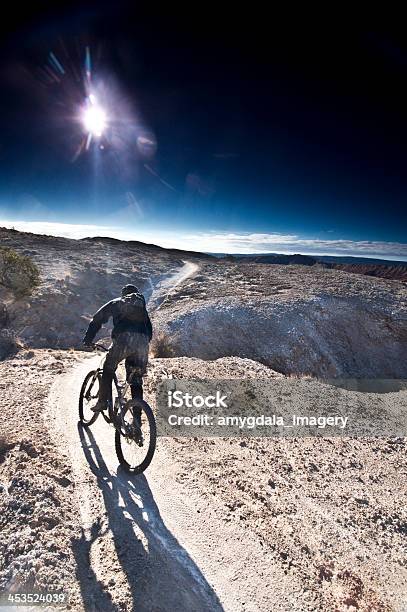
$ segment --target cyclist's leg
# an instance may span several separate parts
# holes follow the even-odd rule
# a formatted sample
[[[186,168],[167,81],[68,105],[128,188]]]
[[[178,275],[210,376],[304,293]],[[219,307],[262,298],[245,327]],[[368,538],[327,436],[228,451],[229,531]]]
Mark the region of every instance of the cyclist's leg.
[[[143,400],[143,383],[142,376],[138,367],[137,366],[137,360],[133,359],[132,357],[128,357],[125,362],[126,374],[126,378],[130,385],[132,399],[138,399]],[[133,415],[135,424],[141,427],[141,408],[137,405],[133,407]]]
[[[106,356],[103,368],[99,394],[98,408],[102,409],[106,406],[108,402],[112,403],[112,385],[113,377],[118,365],[123,358],[123,346],[121,342],[114,339]]]
[[[129,350],[129,353],[126,359],[125,364],[127,379],[130,385],[132,398],[135,399],[143,399],[143,380],[142,378],[146,371],[148,360],[148,338],[143,334],[134,334],[129,340],[128,346]],[[135,407],[134,415],[140,422],[141,414],[141,409]]]
[[[138,360],[132,356],[126,357],[125,365],[127,381],[130,383],[131,393],[133,399],[143,399],[143,386],[142,375],[143,373],[140,368]]]

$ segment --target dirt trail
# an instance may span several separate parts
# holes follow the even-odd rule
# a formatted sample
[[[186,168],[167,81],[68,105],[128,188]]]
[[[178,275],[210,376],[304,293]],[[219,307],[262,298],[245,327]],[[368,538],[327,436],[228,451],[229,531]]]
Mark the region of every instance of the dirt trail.
[[[82,535],[73,545],[83,605],[74,609],[113,611],[184,611],[277,612],[346,609],[354,605],[362,610],[401,610],[399,602],[403,599],[405,576],[399,560],[399,536],[405,528],[396,501],[388,493],[390,485],[399,491],[400,486],[393,463],[400,444],[388,445],[382,441],[384,459],[378,465],[376,455],[381,448],[378,442],[340,440],[336,443],[323,440],[314,443],[286,441],[198,440],[192,444],[159,437],[154,460],[145,475],[130,476],[119,468],[114,449],[114,430],[100,417],[89,431],[78,426],[77,406],[80,387],[87,372],[98,366],[100,357],[92,356],[58,377],[50,393],[46,421],[62,452],[69,454],[75,488],[74,505],[80,508]],[[253,362],[233,364],[233,358],[207,363],[182,358],[152,361],[147,381],[148,393],[165,368],[176,376],[191,374],[191,369],[215,368],[218,376],[223,367],[231,369],[263,367]],[[162,304],[172,290],[196,272],[198,265],[187,262],[177,273],[161,282],[150,298],[150,310]],[[374,507],[393,522],[388,544],[375,526],[371,532],[370,497]],[[347,504],[348,496],[356,500],[356,508]],[[362,480],[359,473],[365,463],[366,471]],[[290,390],[294,382],[288,378],[285,383]]]
[[[206,500],[195,491],[176,481],[176,472],[171,465],[171,457],[159,438],[153,462],[146,475],[130,476],[120,469],[114,450],[112,429],[100,417],[89,431],[78,426],[77,404],[80,387],[86,373],[98,365],[100,357],[89,359],[58,379],[50,394],[48,420],[61,445],[70,455],[75,476],[76,496],[81,512],[83,535],[76,557],[80,566],[82,597],[86,610],[125,610],[150,611],[259,610],[278,609],[276,602],[283,603],[294,590],[281,568],[270,567],[268,558],[260,543],[251,536],[224,522],[224,506],[217,506],[216,498],[209,509]],[[149,303],[155,309],[166,300],[171,291],[199,269],[197,264],[187,262],[174,276],[164,280],[152,294]],[[273,586],[272,590],[259,583],[261,575]]]
[[[89,431],[77,426],[77,400],[81,383],[86,373],[98,363],[98,358],[92,358],[61,377],[52,389],[49,406],[51,421],[63,447],[71,457],[76,486],[76,495],[81,510],[83,537],[77,556],[81,560],[83,580],[81,586],[84,603],[87,610],[195,610],[256,610],[277,609],[276,602],[282,603],[295,590],[281,569],[270,567],[266,553],[249,533],[242,533],[222,521],[223,507],[217,507],[216,498],[210,508],[199,494],[177,482],[164,444],[159,440],[155,457],[146,475],[130,476],[119,468],[113,445],[113,430],[100,418]],[[269,591],[261,581],[266,578],[273,590]]]
[[[188,261],[184,261],[184,265],[175,273],[163,279],[155,289],[154,288],[148,301],[150,310],[159,310],[164,303],[168,300],[172,292],[187,279],[195,274],[200,268],[198,264]]]
[[[113,445],[113,430],[100,417],[89,431],[78,426],[77,404],[80,387],[87,372],[99,364],[100,357],[92,357],[59,378],[51,390],[46,418],[61,446],[70,456],[75,477],[76,499],[80,508],[83,533],[75,555],[80,569],[83,604],[86,610],[125,610],[150,611],[258,610],[277,609],[276,602],[285,602],[287,592],[293,593],[293,584],[288,589],[287,578],[280,568],[272,568],[259,542],[223,521],[224,509],[214,501],[209,509],[206,499],[176,481],[176,471],[171,468],[171,457],[160,439],[153,462],[146,475],[130,476],[119,468]],[[184,267],[160,285],[152,294],[149,303],[159,307],[174,288],[196,272],[198,265],[186,261]],[[266,577],[273,591],[259,584],[260,576]]]

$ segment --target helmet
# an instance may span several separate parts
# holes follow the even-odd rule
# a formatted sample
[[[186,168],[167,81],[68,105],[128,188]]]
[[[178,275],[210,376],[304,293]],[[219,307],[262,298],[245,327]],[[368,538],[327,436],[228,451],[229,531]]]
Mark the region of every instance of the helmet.
[[[121,293],[122,297],[134,293],[139,293],[139,292],[138,288],[134,285],[133,284],[129,284],[125,286],[122,289]]]

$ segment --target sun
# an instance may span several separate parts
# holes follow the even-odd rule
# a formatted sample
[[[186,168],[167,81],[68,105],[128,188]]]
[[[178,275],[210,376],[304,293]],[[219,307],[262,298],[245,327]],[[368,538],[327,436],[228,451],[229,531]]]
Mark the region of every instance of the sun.
[[[87,99],[87,105],[83,113],[82,120],[85,129],[90,137],[101,138],[107,127],[108,122],[106,112],[97,102],[95,96],[91,94]]]

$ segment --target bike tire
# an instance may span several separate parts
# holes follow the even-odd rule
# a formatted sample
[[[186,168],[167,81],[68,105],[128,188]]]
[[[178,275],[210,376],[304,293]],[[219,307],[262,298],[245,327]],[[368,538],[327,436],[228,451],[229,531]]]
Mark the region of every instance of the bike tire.
[[[150,437],[148,450],[144,459],[138,466],[131,466],[125,459],[122,449],[122,441],[123,435],[116,427],[115,436],[115,446],[116,454],[120,464],[129,472],[133,474],[139,474],[145,471],[150,464],[153,458],[155,452],[157,432],[156,431],[156,421],[151,407],[143,400],[137,400],[138,405],[139,403],[141,409],[145,414],[148,420]]]
[[[114,423],[117,412],[116,407],[116,397],[118,397],[120,393],[118,380],[116,374],[114,374],[112,384],[112,400],[108,410],[108,415],[103,410],[102,415],[106,423],[110,424]]]
[[[89,372],[85,378],[82,385],[79,397],[79,417],[80,423],[84,426],[88,427],[92,425],[96,420],[100,414],[98,412],[94,413],[90,419],[86,419],[84,415],[84,407],[83,402],[86,389],[90,379],[98,372],[95,370]]]

